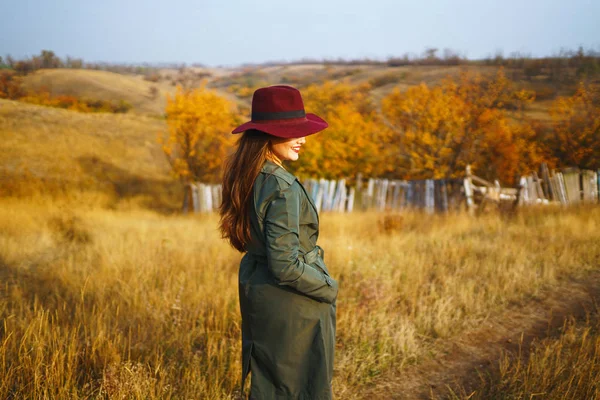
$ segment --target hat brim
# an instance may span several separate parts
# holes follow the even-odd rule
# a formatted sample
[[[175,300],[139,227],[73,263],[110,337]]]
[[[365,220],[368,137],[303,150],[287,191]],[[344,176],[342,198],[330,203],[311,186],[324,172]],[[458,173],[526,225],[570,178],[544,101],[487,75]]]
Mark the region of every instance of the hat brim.
[[[288,138],[296,138],[311,135],[323,130],[328,127],[328,123],[324,120],[316,115],[311,113],[307,113],[305,118],[291,120],[259,121],[250,121],[239,126],[232,131],[233,134],[240,133],[251,129],[255,129],[277,137]]]

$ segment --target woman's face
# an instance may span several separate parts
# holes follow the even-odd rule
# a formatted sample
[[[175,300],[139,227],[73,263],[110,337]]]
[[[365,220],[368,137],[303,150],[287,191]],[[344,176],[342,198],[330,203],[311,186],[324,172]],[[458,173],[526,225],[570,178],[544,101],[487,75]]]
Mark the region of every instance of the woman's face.
[[[299,152],[301,147],[306,141],[305,136],[300,138],[294,138],[290,139],[282,138],[278,138],[272,139],[272,143],[271,148],[272,152],[282,161],[286,160],[290,160],[294,161],[299,158]]]

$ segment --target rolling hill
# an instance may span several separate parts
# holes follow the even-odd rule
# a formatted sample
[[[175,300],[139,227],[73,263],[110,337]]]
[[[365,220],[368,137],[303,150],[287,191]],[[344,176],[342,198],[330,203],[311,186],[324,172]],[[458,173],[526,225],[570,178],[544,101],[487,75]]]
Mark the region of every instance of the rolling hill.
[[[73,186],[100,190],[123,198],[148,195],[154,207],[161,208],[173,206],[167,198],[175,191],[181,190],[170,175],[170,167],[157,141],[157,135],[166,130],[166,123],[159,119],[140,115],[97,113],[91,114],[33,105],[14,101],[0,100],[0,136],[3,140],[0,150],[0,175],[3,181],[0,187],[5,195],[11,195],[10,191],[33,187],[32,182],[40,182],[44,188],[65,189]],[[174,198],[178,200],[178,193]]]
[[[98,100],[113,101],[125,100],[132,105],[135,112],[145,114],[162,114],[165,108],[166,94],[174,91],[174,88],[165,82],[157,83],[148,82],[141,76],[124,75],[106,71],[67,69],[49,69],[40,70],[26,76],[24,80],[25,89],[37,91],[46,88],[52,95],[70,95],[81,98],[86,98]],[[156,87],[157,93],[153,96],[151,87]]]

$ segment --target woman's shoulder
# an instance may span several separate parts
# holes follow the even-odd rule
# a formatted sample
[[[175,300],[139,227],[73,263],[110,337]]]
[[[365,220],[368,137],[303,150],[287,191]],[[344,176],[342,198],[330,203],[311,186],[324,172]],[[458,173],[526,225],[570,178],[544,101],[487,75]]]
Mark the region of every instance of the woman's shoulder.
[[[296,176],[292,174],[280,166],[268,160],[264,164],[259,175],[262,178],[263,184],[275,189],[283,190],[297,186],[295,183],[297,180]]]
[[[259,216],[259,221],[264,216],[269,205],[274,201],[284,199],[288,205],[301,201],[301,188],[299,182],[294,175],[274,163],[269,166],[266,162],[255,181],[253,191],[253,195],[256,214]]]

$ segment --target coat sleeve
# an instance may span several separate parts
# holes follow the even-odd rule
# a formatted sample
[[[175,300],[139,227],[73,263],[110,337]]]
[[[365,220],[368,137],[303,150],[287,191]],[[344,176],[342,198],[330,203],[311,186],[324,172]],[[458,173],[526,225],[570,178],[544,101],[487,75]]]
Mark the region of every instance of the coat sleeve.
[[[281,189],[269,205],[265,215],[265,235],[268,266],[279,285],[285,285],[293,288],[307,296],[322,302],[333,303],[337,297],[338,283],[318,269],[302,261],[299,257],[299,228],[300,206],[300,194],[291,187]]]

